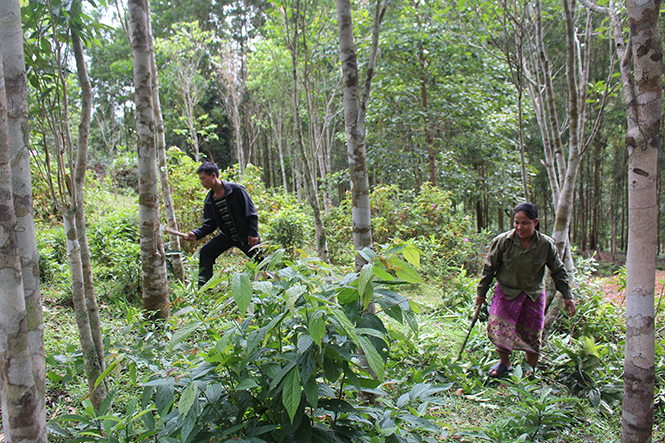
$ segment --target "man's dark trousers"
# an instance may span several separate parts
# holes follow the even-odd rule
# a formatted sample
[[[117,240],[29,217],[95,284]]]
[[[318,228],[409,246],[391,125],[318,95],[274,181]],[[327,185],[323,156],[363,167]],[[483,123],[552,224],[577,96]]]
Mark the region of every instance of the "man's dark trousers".
[[[204,285],[213,275],[213,266],[218,256],[234,246],[243,251],[247,257],[252,258],[257,262],[261,261],[261,254],[257,255],[259,248],[252,249],[249,245],[234,241],[221,233],[214,237],[203,246],[200,251],[199,272],[198,282],[200,287]]]

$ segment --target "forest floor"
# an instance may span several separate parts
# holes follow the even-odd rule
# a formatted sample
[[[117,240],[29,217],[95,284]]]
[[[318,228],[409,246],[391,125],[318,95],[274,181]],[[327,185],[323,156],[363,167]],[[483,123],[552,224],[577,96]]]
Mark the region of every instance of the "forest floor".
[[[596,281],[606,297],[618,306],[624,306],[625,302],[625,289],[619,289],[619,275],[613,275],[613,276],[597,279]],[[657,270],[655,280],[655,295],[656,299],[663,298],[665,291],[665,270]]]

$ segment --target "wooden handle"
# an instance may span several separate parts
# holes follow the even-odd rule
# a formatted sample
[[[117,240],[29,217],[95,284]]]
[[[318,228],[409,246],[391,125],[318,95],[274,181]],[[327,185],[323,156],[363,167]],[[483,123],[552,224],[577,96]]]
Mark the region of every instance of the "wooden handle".
[[[181,232],[170,228],[168,227],[163,227],[163,230],[168,233],[180,236],[181,237],[187,237],[187,234]]]

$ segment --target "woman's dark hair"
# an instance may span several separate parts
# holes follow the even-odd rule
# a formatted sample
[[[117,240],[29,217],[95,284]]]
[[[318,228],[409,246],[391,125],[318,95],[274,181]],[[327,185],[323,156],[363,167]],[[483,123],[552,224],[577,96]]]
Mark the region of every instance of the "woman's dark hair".
[[[205,161],[198,168],[196,172],[198,175],[202,172],[209,176],[215,174],[218,178],[219,176],[219,171],[218,166],[214,163]]]
[[[514,214],[517,214],[519,212],[523,212],[524,214],[535,222],[538,218],[537,208],[534,204],[527,202],[518,205],[514,210]],[[535,228],[536,230],[540,230],[540,224],[538,223]]]

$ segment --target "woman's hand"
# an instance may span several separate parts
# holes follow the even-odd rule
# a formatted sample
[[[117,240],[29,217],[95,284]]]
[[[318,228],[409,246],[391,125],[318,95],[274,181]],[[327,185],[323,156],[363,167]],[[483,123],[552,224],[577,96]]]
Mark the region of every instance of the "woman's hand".
[[[573,299],[564,299],[564,306],[570,317],[574,316],[574,315],[576,311],[576,307],[575,303]]]
[[[476,296],[476,305],[481,305],[485,303],[486,301],[486,297]]]

